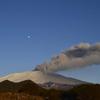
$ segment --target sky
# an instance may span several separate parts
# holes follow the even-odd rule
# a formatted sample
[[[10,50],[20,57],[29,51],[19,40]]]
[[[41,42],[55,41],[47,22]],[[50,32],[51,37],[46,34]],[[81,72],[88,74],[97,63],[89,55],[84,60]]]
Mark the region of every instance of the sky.
[[[100,1],[98,0],[0,0],[0,75],[10,74],[9,73],[25,71],[34,69],[37,64],[40,64],[47,60],[51,57],[57,54],[58,54],[65,49],[69,48],[69,47],[83,42],[87,43],[91,43],[95,44],[96,42],[100,42],[100,27],[99,29],[100,23]],[[95,66],[90,67],[82,69],[67,71],[59,72],[65,76],[69,76],[74,77],[79,79],[97,83],[100,83],[100,67],[95,65]]]

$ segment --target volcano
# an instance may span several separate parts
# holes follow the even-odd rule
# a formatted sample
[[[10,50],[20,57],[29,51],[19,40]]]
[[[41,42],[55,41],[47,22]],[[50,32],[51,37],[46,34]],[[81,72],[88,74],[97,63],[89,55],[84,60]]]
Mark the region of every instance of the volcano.
[[[86,82],[78,80],[73,78],[67,77],[54,73],[48,73],[40,71],[28,71],[26,72],[16,73],[5,75],[7,76],[0,77],[0,82],[7,80],[14,82],[19,82],[27,80],[30,80],[38,84],[42,84],[46,83],[51,82],[62,84],[74,85],[85,84]]]

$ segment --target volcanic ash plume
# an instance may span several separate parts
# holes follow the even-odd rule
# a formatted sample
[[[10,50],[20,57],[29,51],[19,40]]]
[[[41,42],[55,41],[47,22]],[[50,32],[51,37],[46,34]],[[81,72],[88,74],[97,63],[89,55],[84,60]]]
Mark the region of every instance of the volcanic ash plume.
[[[100,43],[98,43],[94,45],[93,45],[86,43],[81,43],[81,44],[74,46],[63,52],[59,54],[59,55],[52,58],[51,58],[50,62],[44,63],[36,66],[35,70],[38,70],[46,72],[55,72],[57,71],[66,70],[74,68],[82,68],[88,66],[90,66],[94,64],[100,64]]]

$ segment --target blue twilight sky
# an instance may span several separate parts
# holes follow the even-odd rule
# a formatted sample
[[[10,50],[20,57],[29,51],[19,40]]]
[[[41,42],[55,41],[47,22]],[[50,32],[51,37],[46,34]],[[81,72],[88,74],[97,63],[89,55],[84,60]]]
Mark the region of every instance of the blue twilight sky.
[[[86,42],[93,43],[100,42],[100,0],[0,0],[0,75],[3,75],[14,72],[24,71],[33,69],[36,65],[41,63],[48,59],[54,55],[58,54],[63,50],[75,44],[78,44],[82,42]],[[60,73],[67,76],[71,76],[76,78],[94,82],[99,82],[100,84],[100,69],[99,64],[98,66],[94,66],[82,69],[62,72]]]

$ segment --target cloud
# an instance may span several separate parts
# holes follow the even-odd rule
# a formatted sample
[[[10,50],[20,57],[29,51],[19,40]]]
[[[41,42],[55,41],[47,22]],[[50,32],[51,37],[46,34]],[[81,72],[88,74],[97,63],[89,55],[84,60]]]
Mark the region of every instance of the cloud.
[[[94,64],[100,64],[100,43],[93,44],[85,43],[81,43],[78,45],[72,46],[72,47],[68,49],[63,52],[62,52],[58,55],[51,58],[50,62],[46,62],[42,64],[36,66],[35,70],[38,70],[46,72],[54,72],[64,70],[66,70],[78,68],[82,68],[93,65]]]

